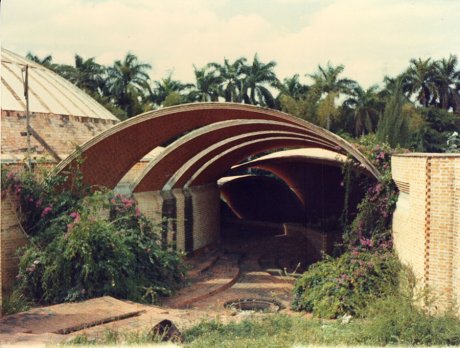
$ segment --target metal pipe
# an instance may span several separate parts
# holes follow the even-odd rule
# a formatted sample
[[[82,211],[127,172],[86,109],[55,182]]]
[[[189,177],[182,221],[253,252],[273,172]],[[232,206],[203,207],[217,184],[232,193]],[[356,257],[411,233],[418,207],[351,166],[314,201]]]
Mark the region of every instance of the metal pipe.
[[[29,101],[29,91],[28,70],[29,66],[27,64],[24,69],[25,73],[24,86],[24,93],[26,104],[26,124],[27,146],[27,166],[30,172],[31,170],[32,172],[31,153],[31,141],[30,122]]]

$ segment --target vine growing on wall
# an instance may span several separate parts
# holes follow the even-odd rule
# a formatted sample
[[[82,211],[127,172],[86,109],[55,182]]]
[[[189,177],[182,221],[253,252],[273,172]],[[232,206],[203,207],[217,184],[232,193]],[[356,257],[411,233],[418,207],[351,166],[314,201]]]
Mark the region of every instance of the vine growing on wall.
[[[365,194],[358,206],[358,211],[356,216],[351,223],[346,226],[344,234],[344,244],[349,247],[354,247],[358,245],[364,245],[377,246],[383,243],[392,245],[392,240],[391,231],[392,215],[396,206],[398,194],[397,188],[391,177],[391,155],[402,150],[399,149],[395,150],[385,143],[379,143],[373,134],[361,138],[358,147],[360,151],[366,155],[369,159],[381,173],[381,177],[376,180],[364,180],[365,188]],[[346,191],[346,201],[349,194],[349,189],[352,177],[350,173],[352,166],[347,163],[344,168],[344,179]]]

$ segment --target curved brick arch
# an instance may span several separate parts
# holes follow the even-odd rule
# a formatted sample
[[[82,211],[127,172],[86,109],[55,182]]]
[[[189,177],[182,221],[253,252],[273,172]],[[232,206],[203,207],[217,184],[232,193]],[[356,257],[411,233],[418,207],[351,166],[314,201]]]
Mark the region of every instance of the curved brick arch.
[[[267,131],[277,132],[282,131],[287,131],[301,135],[307,138],[321,146],[328,148],[334,148],[335,144],[329,142],[316,139],[301,127],[294,125],[273,121],[251,120],[233,120],[216,123],[196,130],[179,139],[167,147],[160,156],[152,160],[139,176],[132,186],[132,192],[137,192],[161,190],[169,179],[186,163],[194,157],[197,158],[197,149],[208,149],[217,143],[226,141],[231,142],[235,136],[243,134],[250,137],[252,133]]]
[[[236,163],[250,156],[261,152],[278,148],[316,147],[316,144],[307,139],[300,137],[290,136],[292,137],[283,137],[277,138],[271,137],[256,140],[246,143],[237,145],[229,149],[214,157],[203,166],[194,172],[184,185],[184,187],[203,185],[213,181],[217,181],[233,163]]]
[[[83,173],[84,184],[91,185],[100,185],[112,188],[120,181],[124,174],[146,154],[152,149],[175,137],[200,127],[225,120],[252,119],[277,121],[302,127],[318,139],[335,144],[337,153],[349,154],[364,166],[375,176],[379,176],[379,172],[364,156],[345,140],[324,129],[279,111],[244,104],[226,103],[194,103],[157,110],[145,113],[122,122],[95,137],[84,144],[56,167],[56,172],[72,176],[80,154],[85,159],[80,168]]]
[[[322,147],[325,145],[315,143],[310,137],[305,135],[287,131],[261,131],[259,132],[249,133],[240,135],[225,139],[200,151],[183,163],[181,163],[178,169],[167,181],[161,189],[162,190],[168,190],[172,188],[181,188],[194,174],[198,170],[202,167],[206,167],[215,157],[234,148],[239,145],[244,145],[253,141],[279,138],[294,137],[308,142],[316,147]],[[274,149],[284,147],[277,142],[275,147],[275,143],[268,149]],[[230,167],[225,167],[224,171],[230,169]],[[256,154],[260,152],[253,152],[251,155]],[[266,145],[260,150],[264,151]]]

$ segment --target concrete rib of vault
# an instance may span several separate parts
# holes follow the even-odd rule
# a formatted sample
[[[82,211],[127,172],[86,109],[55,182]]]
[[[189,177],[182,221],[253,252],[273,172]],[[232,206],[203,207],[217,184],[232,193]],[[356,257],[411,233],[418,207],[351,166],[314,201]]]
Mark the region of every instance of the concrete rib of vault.
[[[292,140],[298,140],[302,142],[306,142],[308,144],[317,143],[316,139],[311,141],[308,136],[303,136],[299,134],[295,133],[287,132],[266,132],[270,135],[273,135],[277,133],[288,135],[293,135],[291,136],[269,137],[255,140],[239,144],[220,153],[219,155],[215,156],[194,173],[184,186],[186,188],[192,185],[193,182],[207,169],[211,167],[213,163],[217,161],[226,155],[235,151],[254,144],[268,142],[276,140],[283,140],[287,141]]]
[[[243,139],[258,136],[266,136],[260,141],[268,141],[268,139],[279,139],[284,136],[287,137],[294,137],[297,139],[305,139],[303,140],[311,139],[311,137],[300,133],[284,131],[263,131],[261,132],[256,132],[246,133],[242,135],[231,137],[219,142],[214,144],[203,150],[184,163],[180,169],[171,177],[163,188],[163,190],[169,190],[173,188],[177,182],[196,161],[210,153],[215,150],[232,142],[245,140]],[[242,143],[240,147],[247,145],[246,143]],[[280,137],[274,137],[277,133]],[[229,153],[226,150],[225,153]],[[235,150],[234,148],[231,149]]]
[[[165,148],[161,155],[153,159],[149,163],[144,169],[131,186],[131,191],[134,192],[139,184],[148,176],[150,171],[162,161],[166,157],[172,155],[175,151],[179,150],[182,146],[186,146],[191,141],[201,137],[205,137],[211,133],[222,129],[226,129],[230,130],[235,127],[240,127],[246,125],[258,125],[265,126],[269,125],[276,126],[280,126],[284,128],[291,128],[303,134],[311,132],[303,127],[276,121],[256,120],[232,120],[228,121],[222,121],[198,128],[199,129],[194,130],[175,141]],[[321,143],[326,146],[331,147],[335,145],[326,141]],[[208,146],[212,144],[207,144],[203,146]]]

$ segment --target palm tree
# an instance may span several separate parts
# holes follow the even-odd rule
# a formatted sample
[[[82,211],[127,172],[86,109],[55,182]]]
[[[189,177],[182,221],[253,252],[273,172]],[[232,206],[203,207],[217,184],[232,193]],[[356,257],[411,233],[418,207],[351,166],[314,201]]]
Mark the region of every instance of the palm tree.
[[[163,78],[159,81],[155,81],[152,91],[151,99],[155,104],[160,105],[165,101],[168,96],[174,93],[175,96],[180,95],[186,90],[192,87],[192,84],[185,84],[179,81],[172,78],[172,73],[169,73],[167,77]]]
[[[381,111],[381,106],[379,102],[377,92],[378,86],[374,85],[365,90],[358,85],[353,90],[351,96],[344,101],[344,106],[352,110],[355,127],[355,134],[358,135],[374,131],[376,125],[378,120],[379,114]]]
[[[248,104],[259,105],[274,108],[276,104],[276,102],[269,87],[275,88],[279,88],[280,83],[273,70],[277,62],[271,61],[265,64],[260,61],[257,54],[255,54],[252,65],[243,67],[246,75],[243,85],[243,89],[242,94],[244,102]]]
[[[215,63],[209,63],[207,67],[214,68],[219,75],[222,79],[221,84],[221,96],[224,97],[226,102],[242,102],[242,98],[243,82],[246,76],[245,72],[245,68],[246,58],[241,57],[237,59],[231,64],[228,59],[224,57],[224,64],[222,65]]]
[[[447,59],[443,58],[443,59],[435,63],[434,79],[439,92],[439,104],[442,109],[449,110],[452,106],[453,112],[460,112],[460,70],[457,70],[458,58],[454,55],[450,55]]]
[[[104,77],[106,71],[105,67],[95,62],[95,58],[94,57],[86,59],[83,58],[77,54],[75,56],[75,71],[76,73],[73,81],[72,82],[81,88],[87,91],[91,94],[100,94],[107,93],[105,83],[105,75]]]
[[[54,64],[53,64],[52,60],[53,61],[52,55],[48,55],[42,58],[41,58],[34,54],[30,52],[28,52],[26,56],[26,58],[41,65],[50,69],[53,69]]]
[[[403,86],[402,84],[403,91],[409,98],[414,95],[420,104],[426,107],[431,104],[434,105],[439,97],[438,87],[435,80],[436,72],[436,64],[432,62],[430,58],[423,60],[420,58],[416,60],[411,58],[410,62],[411,65],[403,75]]]
[[[312,79],[314,83],[311,88],[314,92],[320,95],[323,101],[327,100],[328,108],[332,110],[329,104],[339,97],[340,94],[351,94],[351,92],[356,85],[356,82],[347,78],[339,78],[339,76],[344,70],[344,65],[339,65],[334,67],[329,61],[324,69],[321,65],[318,65],[318,71],[313,74],[307,75]],[[324,115],[326,117],[325,124],[327,129],[330,129],[332,114],[330,116]]]
[[[291,77],[285,78],[284,78],[283,82],[280,86],[280,95],[283,95],[288,96],[296,100],[298,100],[303,97],[305,97],[310,87],[299,82],[299,74],[296,74]]]
[[[324,69],[321,65],[318,65],[318,70],[315,74],[306,75],[313,79],[314,84],[314,88],[319,89],[322,94],[336,93],[349,94],[353,89],[356,85],[356,81],[346,78],[339,78],[339,76],[344,70],[344,65],[339,65],[334,67],[329,61]]]
[[[199,101],[203,102],[212,101],[218,101],[220,93],[220,86],[223,80],[223,78],[215,73],[215,71],[208,71],[206,67],[205,68],[197,69],[196,66],[193,66],[196,79],[196,84],[193,89],[189,94],[189,99],[192,101]]]
[[[108,75],[108,89],[115,103],[126,112],[127,116],[130,117],[143,109],[139,107],[140,99],[145,97],[146,92],[150,92],[149,79],[147,72],[151,68],[151,64],[141,63],[135,55],[129,52],[123,60],[124,61],[117,60],[112,67],[109,67],[107,71]]]
[[[407,100],[403,93],[403,78],[397,78],[391,96],[387,99],[383,114],[379,121],[376,134],[379,141],[386,142],[392,147],[394,148],[399,145],[404,147],[410,142],[408,120],[407,114],[403,112],[403,107]]]

